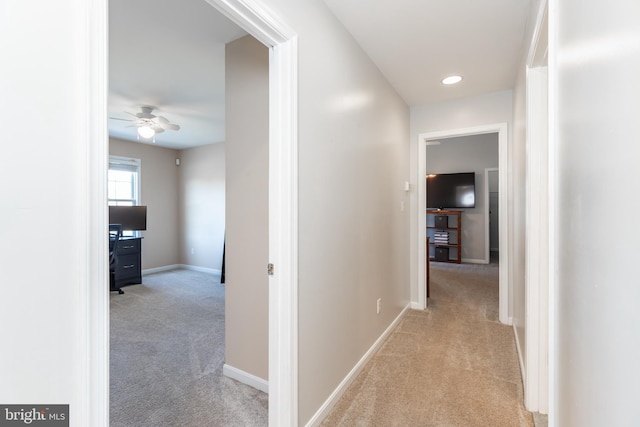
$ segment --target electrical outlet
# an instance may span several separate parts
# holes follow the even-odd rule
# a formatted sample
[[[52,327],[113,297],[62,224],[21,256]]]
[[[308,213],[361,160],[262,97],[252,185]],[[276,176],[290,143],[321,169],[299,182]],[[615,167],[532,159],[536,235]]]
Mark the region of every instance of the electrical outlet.
[[[377,314],[380,314],[381,308],[381,298],[378,298],[377,300],[377,304],[376,308]]]

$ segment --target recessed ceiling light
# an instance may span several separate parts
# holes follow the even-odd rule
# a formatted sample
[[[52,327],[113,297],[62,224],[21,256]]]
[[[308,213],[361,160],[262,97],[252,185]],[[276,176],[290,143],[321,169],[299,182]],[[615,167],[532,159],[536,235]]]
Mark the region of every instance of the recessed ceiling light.
[[[442,83],[446,85],[450,85],[458,83],[461,81],[462,81],[462,76],[457,75],[453,75],[445,78],[442,80]]]

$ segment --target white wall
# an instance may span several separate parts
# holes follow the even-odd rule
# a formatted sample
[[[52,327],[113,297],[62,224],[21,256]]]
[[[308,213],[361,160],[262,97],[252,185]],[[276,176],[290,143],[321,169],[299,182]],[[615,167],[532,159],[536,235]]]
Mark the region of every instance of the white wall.
[[[488,222],[485,211],[485,168],[498,168],[498,133],[493,133],[460,137],[440,139],[441,145],[429,145],[426,149],[426,172],[437,174],[442,173],[475,172],[475,207],[462,209],[462,260],[468,262],[484,262],[486,249],[486,229]]]
[[[178,155],[178,151],[153,145],[109,138],[109,152],[113,155],[136,158],[141,160],[141,196],[140,205],[147,205],[147,230],[142,232],[142,269],[144,270],[178,264],[180,262],[179,241],[181,232],[178,217],[179,212],[178,207],[178,168],[174,162]]]
[[[179,178],[180,242],[180,263],[188,265],[217,271],[221,271],[225,229],[225,145],[221,143],[207,145],[179,151],[178,155],[180,159]]]
[[[226,251],[225,274],[226,279],[225,308],[225,364],[262,379],[268,379],[268,292],[269,286],[267,273],[269,236],[268,219],[268,201],[269,131],[268,125],[269,105],[268,80],[269,74],[268,49],[249,35],[228,44],[226,48],[226,167]]]
[[[418,223],[418,195],[416,191],[418,187],[418,179],[424,179],[418,176],[418,135],[424,133],[451,130],[502,123],[507,123],[509,137],[511,141],[512,116],[512,91],[503,91],[485,95],[412,108],[410,114],[411,118],[410,127],[410,167],[411,185],[414,190],[411,195],[411,244],[411,301],[418,303],[418,237],[423,228]]]
[[[638,117],[640,93],[637,77],[640,72],[640,4],[623,0],[612,0],[607,2],[592,2],[586,8],[582,2],[552,2],[550,25],[550,42],[551,124],[557,175],[552,185],[558,190],[555,204],[557,269],[554,313],[557,317],[554,327],[556,354],[552,362],[555,366],[555,402],[552,407],[551,426],[625,426],[640,425],[640,408],[637,397],[637,387],[640,382],[640,324],[638,268],[640,233],[637,223],[640,199],[637,195],[640,181],[640,121]],[[615,229],[611,238],[611,223],[623,227]]]
[[[2,140],[3,166],[0,170],[0,210],[3,224],[0,241],[0,263],[2,295],[0,299],[0,334],[3,340],[0,355],[0,402],[21,404],[50,402],[70,404],[72,415],[71,427],[88,426],[89,388],[87,372],[90,361],[86,352],[92,335],[86,313],[86,303],[93,284],[87,262],[92,253],[88,209],[91,191],[88,157],[90,149],[100,149],[87,144],[90,111],[86,108],[88,93],[87,54],[84,1],[64,0],[53,2],[34,0],[7,0],[0,4],[0,50],[4,59],[0,71],[0,116],[4,125]]]

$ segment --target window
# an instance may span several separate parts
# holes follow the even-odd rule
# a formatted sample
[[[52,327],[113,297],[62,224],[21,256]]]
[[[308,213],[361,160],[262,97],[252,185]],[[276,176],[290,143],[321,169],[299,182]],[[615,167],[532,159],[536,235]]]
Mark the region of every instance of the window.
[[[108,205],[125,206],[134,206],[139,205],[140,199],[140,159],[135,159],[116,156],[109,156],[108,181]],[[124,232],[123,235],[132,236],[137,236],[137,232]]]

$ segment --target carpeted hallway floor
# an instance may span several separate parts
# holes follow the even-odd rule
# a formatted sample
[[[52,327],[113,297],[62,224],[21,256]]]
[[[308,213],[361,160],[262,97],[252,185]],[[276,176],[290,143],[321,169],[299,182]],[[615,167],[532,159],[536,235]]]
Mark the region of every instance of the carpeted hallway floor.
[[[431,271],[431,295],[427,311],[410,311],[353,383],[322,424],[326,427],[343,426],[414,426],[463,427],[533,426],[532,415],[523,408],[522,386],[512,328],[498,323],[498,266],[456,265],[433,263]],[[267,394],[222,376],[224,341],[224,288],[215,276],[186,269],[144,276],[144,284],[125,287],[125,295],[111,294],[111,427],[182,426],[267,426]]]
[[[401,322],[381,348],[372,358],[322,424],[326,427],[341,426],[413,426],[464,427],[533,426],[533,416],[524,409],[522,385],[512,327],[498,323],[498,268],[495,263],[488,266],[431,263],[431,292],[428,309],[424,311],[412,310]]]
[[[224,286],[219,284],[219,277],[191,270],[176,270],[144,276],[143,284],[124,287],[125,294],[111,293],[110,300],[111,347],[110,352],[110,427],[238,426],[266,426],[268,418],[268,398],[266,394],[222,375],[224,359]]]

